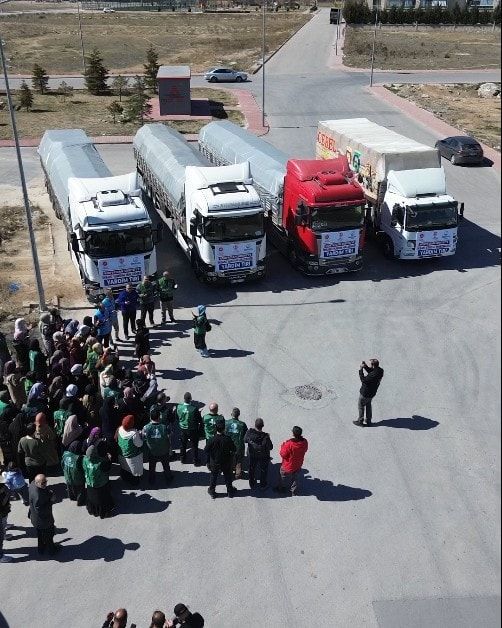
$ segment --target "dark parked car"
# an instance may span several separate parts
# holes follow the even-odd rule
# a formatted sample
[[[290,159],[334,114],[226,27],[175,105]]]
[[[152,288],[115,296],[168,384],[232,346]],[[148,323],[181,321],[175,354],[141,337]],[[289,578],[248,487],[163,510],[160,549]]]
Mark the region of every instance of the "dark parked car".
[[[467,136],[454,136],[437,141],[435,146],[439,151],[441,156],[450,160],[452,164],[456,165],[463,164],[479,164],[483,163],[484,157],[483,150],[480,144],[474,138]]]

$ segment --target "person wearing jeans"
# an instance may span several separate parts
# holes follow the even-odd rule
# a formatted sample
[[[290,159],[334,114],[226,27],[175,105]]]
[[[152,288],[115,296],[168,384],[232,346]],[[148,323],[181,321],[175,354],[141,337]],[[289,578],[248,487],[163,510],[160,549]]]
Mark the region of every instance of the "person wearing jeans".
[[[360,393],[358,403],[358,419],[352,423],[359,426],[371,426],[372,418],[372,401],[376,394],[385,371],[379,365],[379,360],[375,358],[370,360],[370,367],[363,361],[359,370],[359,376],[361,383]],[[366,413],[366,422],[365,420]]]
[[[305,455],[308,449],[308,442],[302,435],[302,427],[294,426],[292,432],[294,437],[282,443],[280,450],[280,455],[282,459],[280,470],[279,482],[275,490],[279,492],[285,492],[289,490],[292,496],[297,495],[299,474],[303,464]]]

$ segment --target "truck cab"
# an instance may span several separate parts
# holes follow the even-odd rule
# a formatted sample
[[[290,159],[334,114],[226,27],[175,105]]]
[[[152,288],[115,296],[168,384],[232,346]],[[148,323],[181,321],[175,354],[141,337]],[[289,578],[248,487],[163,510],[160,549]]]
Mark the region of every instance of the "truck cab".
[[[209,167],[186,166],[185,198],[186,202],[185,229],[191,236],[191,244],[190,255],[196,274],[210,282],[228,281],[235,283],[262,277],[265,271],[266,238],[264,228],[264,211],[259,197],[253,186],[249,162],[227,166]]]
[[[362,189],[352,176],[346,157],[341,157],[331,160],[288,160],[284,183],[283,216],[279,217],[288,235],[288,249],[287,254],[293,264],[307,274],[331,274],[359,270],[362,266],[362,251],[364,243],[364,214],[365,199]]]
[[[380,236],[387,257],[397,259],[421,259],[453,255],[456,251],[458,222],[463,218],[463,205],[459,205],[446,191],[445,173],[441,167],[417,170],[389,171],[387,185],[382,203],[371,207],[373,223]]]

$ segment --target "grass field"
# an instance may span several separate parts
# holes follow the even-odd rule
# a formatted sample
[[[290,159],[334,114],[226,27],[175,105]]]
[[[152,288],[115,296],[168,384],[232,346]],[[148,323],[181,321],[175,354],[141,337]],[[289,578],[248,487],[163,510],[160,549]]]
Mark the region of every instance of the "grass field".
[[[396,29],[392,30],[383,29],[377,31],[375,62],[375,68],[387,70],[459,69],[500,68],[500,29],[494,32],[485,30],[477,32],[459,30],[453,31],[443,29],[431,30]],[[351,67],[369,68],[373,33],[372,28],[347,27],[344,48],[344,64]]]
[[[62,97],[55,93],[43,95],[34,94],[35,99],[33,109],[28,112],[21,110],[16,113],[19,133],[22,138],[40,138],[46,129],[55,128],[83,128],[90,136],[113,135],[134,135],[140,124],[115,122],[106,108],[112,101],[118,99],[114,96],[92,96],[85,92],[74,92],[73,96],[64,101]],[[225,109],[236,105],[235,98],[223,90],[216,90],[200,88],[192,91],[192,98],[210,98],[211,113],[215,119],[225,119],[243,125],[245,121],[243,114],[238,109]],[[205,125],[206,121],[189,120],[166,123],[183,133],[198,133],[201,127]],[[0,139],[12,139],[7,111],[0,111]],[[14,101],[18,100],[15,94]]]
[[[458,85],[412,85],[386,86],[392,91],[398,95],[414,102],[421,107],[433,113],[450,124],[490,146],[500,151],[501,121],[501,101],[497,98],[481,99],[477,94],[477,86],[460,84]]]
[[[111,14],[89,13],[81,14],[85,49],[89,51],[96,46],[102,52],[107,69],[117,71],[142,72],[146,49],[152,44],[157,47],[161,64],[190,64],[194,73],[219,64],[231,64],[246,71],[260,58],[262,19],[260,13],[240,14],[201,14],[194,13],[174,14],[118,13]],[[82,69],[77,15],[73,14],[53,14],[0,16],[0,30],[5,41],[12,73],[30,74],[35,61],[44,67],[48,73],[80,73]],[[275,50],[310,19],[310,15],[294,12],[270,14],[267,18],[267,50]]]
[[[37,12],[49,10],[59,10],[57,11],[77,10],[76,2],[53,2],[49,1],[39,2],[24,0],[11,0],[0,5],[1,12],[15,12],[19,11],[28,12]]]

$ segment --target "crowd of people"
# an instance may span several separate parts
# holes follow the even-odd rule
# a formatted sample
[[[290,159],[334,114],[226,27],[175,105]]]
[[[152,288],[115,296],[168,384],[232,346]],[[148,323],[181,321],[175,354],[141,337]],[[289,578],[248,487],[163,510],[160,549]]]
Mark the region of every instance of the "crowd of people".
[[[171,628],[177,626],[183,626],[186,628],[203,628],[204,624],[204,619],[198,612],[192,613],[185,604],[179,603],[174,608],[174,616],[172,620],[167,619],[165,613],[159,610],[154,611],[149,628]],[[108,613],[102,628],[126,628],[128,623],[128,613],[126,609],[121,608],[113,612]],[[131,623],[128,628],[136,628],[136,623]]]

